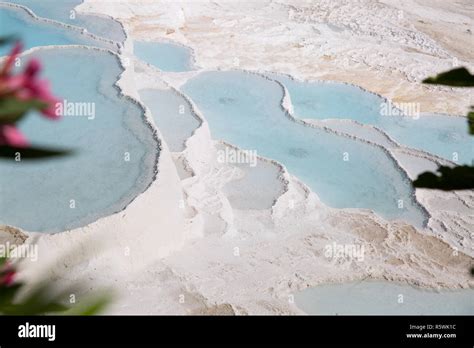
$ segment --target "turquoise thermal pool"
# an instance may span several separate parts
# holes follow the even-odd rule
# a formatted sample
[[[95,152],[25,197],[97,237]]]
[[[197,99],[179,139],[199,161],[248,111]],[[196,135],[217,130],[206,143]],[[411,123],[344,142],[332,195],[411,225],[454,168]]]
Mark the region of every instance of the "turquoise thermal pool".
[[[113,48],[113,46],[102,41],[94,39],[88,36],[82,35],[78,31],[62,27],[61,26],[36,20],[25,11],[21,9],[17,9],[6,6],[0,6],[0,32],[6,36],[12,35],[18,38],[22,41],[25,50],[35,47],[41,46],[64,45],[84,45],[108,48]],[[9,53],[10,47],[6,45],[0,47],[0,57]]]
[[[316,315],[474,315],[474,289],[436,291],[423,289],[396,283],[377,281],[364,281],[339,284],[325,284],[303,290],[295,295],[295,304],[306,313]]]
[[[176,44],[164,42],[154,42],[134,41],[134,54],[143,61],[152,65],[163,71],[172,72],[180,72],[192,70],[193,66],[192,55],[190,49]]]
[[[84,1],[82,0],[9,0],[9,2],[25,6],[34,12],[37,16],[55,20],[72,25],[87,29],[91,33],[99,36],[105,38],[119,42],[123,42],[125,39],[125,33],[120,23],[110,18],[97,16],[86,15],[76,11],[74,9]]]
[[[381,129],[399,143],[412,148],[426,151],[452,161],[456,160],[459,164],[470,164],[474,158],[474,138],[468,134],[466,117],[460,117],[426,114],[398,115],[395,111],[396,104],[389,103],[383,98],[355,86],[339,83],[317,82],[302,82],[287,77],[271,74],[287,87],[290,95],[296,117],[303,119],[348,119],[375,126]],[[406,109],[412,108],[416,112],[416,104],[407,104]],[[355,131],[353,135],[359,135]]]
[[[45,146],[66,148],[76,150],[75,154],[64,158],[39,161],[0,161],[0,212],[0,223],[14,225],[31,231],[54,232],[81,226],[122,209],[138,194],[146,189],[153,177],[158,145],[149,126],[144,122],[143,113],[140,107],[123,97],[114,85],[122,71],[117,58],[108,53],[74,48],[38,51],[33,55],[41,60],[45,66],[44,75],[51,81],[54,93],[70,103],[86,103],[88,112],[82,115],[64,116],[61,121],[53,122],[37,115],[30,115],[20,124],[20,128],[33,144]]]
[[[189,103],[181,96],[170,89],[165,90],[153,89],[145,89],[139,91],[140,97],[144,104],[149,108],[156,123],[167,145],[172,152],[182,152],[185,148],[185,141],[191,136],[195,129],[199,127],[200,121],[195,117],[191,111]]]
[[[426,219],[425,211],[413,200],[413,191],[407,177],[402,172],[391,158],[381,149],[365,143],[299,124],[289,119],[280,105],[283,95],[281,87],[276,83],[257,75],[236,71],[229,72],[209,72],[203,73],[192,79],[182,87],[182,91],[194,101],[209,123],[213,137],[224,140],[243,149],[256,150],[259,155],[277,160],[288,168],[289,172],[300,178],[320,196],[323,202],[338,208],[363,208],[372,209],[388,219],[403,219],[421,227]],[[398,205],[401,200],[403,205]]]

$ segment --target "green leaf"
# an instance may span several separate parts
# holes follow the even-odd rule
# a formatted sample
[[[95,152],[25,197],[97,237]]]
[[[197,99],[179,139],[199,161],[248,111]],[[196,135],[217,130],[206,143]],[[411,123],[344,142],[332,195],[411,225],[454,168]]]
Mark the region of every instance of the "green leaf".
[[[0,98],[0,123],[16,123],[23,117],[32,109],[39,110],[46,108],[49,105],[39,100],[34,100],[36,99],[26,101],[20,100],[14,97]]]
[[[17,39],[14,35],[10,35],[8,36],[0,37],[0,46],[5,45],[11,43],[18,40]]]
[[[417,179],[413,183],[414,186],[418,188],[437,189],[446,191],[455,190],[474,189],[474,167],[465,165],[463,166],[458,166],[454,167],[440,166],[437,171],[440,174],[436,174],[431,172],[425,172],[419,175]]]
[[[3,256],[0,256],[0,269],[8,260],[8,258]]]
[[[4,307],[9,305],[13,302],[14,298],[22,286],[24,284],[18,283],[16,283],[9,286],[4,285],[0,287],[0,313],[4,313]]]
[[[67,300],[70,294],[80,292],[82,287],[79,284],[75,283],[59,291],[52,281],[43,281],[30,288],[26,294],[18,296],[18,294],[22,293],[25,286],[22,282],[16,282],[11,285],[0,285],[0,315],[53,315],[57,314],[62,315],[94,315],[103,311],[106,306],[110,303],[111,299],[108,291],[101,291],[93,295],[84,297],[78,304],[70,305]],[[7,258],[0,256],[0,267],[7,262]]]
[[[56,149],[36,147],[30,147],[26,148],[20,147],[13,147],[2,145],[0,148],[0,158],[8,158],[12,160],[16,159],[17,154],[20,154],[21,160],[36,160],[44,158],[58,157],[70,155],[74,152],[72,150],[60,149]]]
[[[41,315],[60,312],[63,312],[69,308],[59,302],[59,296],[50,296],[54,293],[52,285],[48,283],[42,283],[35,286],[28,294],[26,298],[22,298],[20,302],[14,303],[13,298],[9,299],[8,303],[0,308],[0,312],[9,315]],[[20,291],[20,288],[16,289]]]
[[[460,68],[455,69],[445,72],[441,73],[434,77],[430,77],[424,80],[423,79],[423,83],[430,84],[434,84],[450,86],[455,87],[474,87],[474,75],[471,75],[467,69],[463,67]]]

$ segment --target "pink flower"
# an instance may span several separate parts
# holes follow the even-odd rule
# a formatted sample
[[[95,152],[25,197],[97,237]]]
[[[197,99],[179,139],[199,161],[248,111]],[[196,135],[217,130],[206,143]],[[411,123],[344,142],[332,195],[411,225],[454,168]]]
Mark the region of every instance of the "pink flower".
[[[11,264],[7,261],[7,263],[1,268],[4,268],[0,270],[0,287],[3,286],[9,286],[13,284],[16,273],[15,269],[13,268]]]
[[[27,140],[23,135],[14,125],[8,124],[0,124],[0,145],[5,145],[15,147],[27,147],[29,144]]]
[[[46,105],[39,110],[43,115],[51,119],[58,119],[61,117],[56,112],[55,107],[59,100],[53,96],[50,90],[49,81],[38,79],[39,72],[41,71],[41,63],[36,59],[31,59],[27,64],[26,69],[22,73],[15,75],[11,74],[13,63],[16,57],[22,51],[22,45],[18,42],[13,49],[5,64],[0,72],[0,96],[5,95],[27,101],[32,100],[36,100]]]
[[[11,70],[12,70],[13,64],[16,58],[21,52],[23,50],[23,46],[20,42],[16,42],[14,46],[3,67],[0,71],[0,76],[6,75],[10,74]]]
[[[35,59],[29,61],[23,74],[16,77],[18,79],[13,79],[8,82],[7,86],[15,88],[19,85],[21,86],[16,91],[16,96],[22,100],[28,100],[35,99],[47,105],[45,108],[41,109],[42,114],[51,119],[58,119],[61,117],[56,112],[56,104],[60,101],[51,94],[49,81],[42,79],[44,80],[37,79],[38,72],[41,70],[41,63]]]
[[[3,283],[4,285],[9,286],[14,282],[14,278],[16,274],[17,273],[13,271],[10,271],[6,272],[0,283],[1,284]]]
[[[50,91],[50,86],[49,81],[45,80],[38,80],[32,77],[27,80],[25,84],[25,89],[29,91],[30,95],[30,99],[36,99],[48,105],[45,108],[41,109],[41,113],[45,116],[51,119],[59,119],[61,115],[56,113],[56,104],[61,101],[54,97]]]
[[[41,69],[41,64],[37,59],[34,59],[30,60],[25,70],[25,75],[32,77],[36,76],[40,71]]]

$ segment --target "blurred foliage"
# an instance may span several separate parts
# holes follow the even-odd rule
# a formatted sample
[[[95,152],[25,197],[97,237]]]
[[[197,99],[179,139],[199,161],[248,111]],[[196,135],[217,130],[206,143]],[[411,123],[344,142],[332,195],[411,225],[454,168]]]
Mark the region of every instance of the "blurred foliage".
[[[0,157],[13,159],[19,154],[22,160],[24,159],[35,160],[47,158],[52,157],[58,157],[72,154],[74,152],[71,150],[67,150],[53,149],[37,147],[28,147],[28,148],[0,145]]]
[[[423,83],[428,84],[432,84],[449,86],[454,87],[474,87],[474,75],[471,75],[467,69],[463,67],[459,68],[453,69],[449,71],[441,73],[434,77],[430,77],[424,80],[423,79]]]
[[[10,55],[4,60],[3,66],[0,66],[0,158],[9,159],[16,159],[19,152],[22,160],[39,159],[69,155],[73,153],[72,151],[61,149],[49,149],[30,145],[15,125],[32,111],[48,114],[47,110],[54,105],[55,98],[50,94],[49,89],[43,80],[38,80],[37,75],[40,69],[40,65],[38,61],[30,61],[24,72],[14,75],[13,70],[14,59],[21,53],[22,46],[13,35],[8,37],[0,37],[0,46],[17,42]],[[54,115],[49,114],[49,118],[55,118]],[[10,130],[14,128],[14,135]]]
[[[6,45],[16,41],[18,39],[15,36],[11,35],[10,36],[2,37],[0,37],[0,46]]]
[[[103,311],[110,301],[110,296],[104,293],[100,295],[93,296],[83,299],[77,304],[67,304],[70,294],[75,294],[80,291],[80,287],[74,286],[58,292],[56,286],[52,282],[38,284],[29,289],[22,295],[26,287],[24,283],[15,281],[16,271],[16,267],[9,262],[6,258],[0,258],[0,315],[45,315],[49,314],[70,315],[92,315],[97,314]]]
[[[438,189],[448,191],[453,190],[474,189],[474,167],[464,165],[466,166],[457,166],[452,168],[445,166],[440,166],[437,171],[440,175],[430,172],[425,172],[419,175],[417,179],[414,182],[414,186],[420,188]]]
[[[445,190],[446,191],[457,190],[474,189],[474,166],[463,165],[465,166],[456,166],[452,168],[445,166],[439,166],[437,173],[427,172],[422,172],[413,183],[414,187],[421,188]],[[455,87],[474,87],[474,75],[471,75],[466,68],[461,67],[440,74],[434,77],[427,78],[423,82],[427,84],[434,84]],[[474,136],[474,106],[471,106],[471,110],[467,116],[468,133]]]
[[[40,110],[48,105],[39,100],[34,99],[21,101],[16,98],[7,96],[2,96],[0,99],[0,123],[15,123],[21,120],[29,111],[34,110]]]

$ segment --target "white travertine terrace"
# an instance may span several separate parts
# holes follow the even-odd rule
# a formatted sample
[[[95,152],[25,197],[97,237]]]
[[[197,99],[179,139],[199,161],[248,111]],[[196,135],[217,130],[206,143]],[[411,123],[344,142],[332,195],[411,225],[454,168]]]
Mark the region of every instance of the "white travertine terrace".
[[[113,286],[120,296],[109,312],[132,314],[171,313],[237,314],[252,313],[302,313],[290,299],[294,292],[316,284],[367,278],[396,280],[430,288],[466,288],[474,286],[467,270],[473,262],[472,237],[468,234],[474,228],[474,197],[471,192],[436,193],[417,189],[416,198],[432,216],[430,229],[420,231],[402,222],[387,222],[370,211],[357,209],[332,209],[320,202],[316,194],[278,163],[269,159],[258,159],[275,164],[285,189],[270,209],[242,210],[233,208],[222,189],[228,179],[225,174],[232,165],[219,163],[216,158],[217,143],[212,137],[204,114],[190,101],[193,110],[202,123],[188,140],[183,153],[171,153],[163,142],[157,164],[157,176],[148,189],[137,197],[125,210],[78,229],[54,235],[35,235],[26,242],[39,242],[41,262],[25,268],[24,276],[34,278],[38,271],[60,256],[65,257],[49,276],[75,280],[88,275],[93,287]],[[171,40],[188,46],[193,50],[197,66],[205,70],[237,68],[258,73],[269,71],[287,73],[299,79],[328,79],[352,83],[396,101],[420,102],[424,111],[464,114],[472,96],[465,90],[420,86],[420,79],[451,67],[453,58],[472,69],[473,48],[463,48],[461,43],[469,41],[465,31],[473,26],[473,10],[462,6],[466,1],[451,5],[440,1],[413,0],[399,1],[320,1],[312,6],[307,1],[192,1],[86,0],[78,9],[85,12],[111,16],[123,22],[128,35],[120,56],[128,61],[118,84],[124,94],[139,100],[138,90],[145,88],[178,88],[197,72],[164,73],[133,58],[133,40]],[[377,136],[391,144],[373,142],[388,152],[410,178],[416,175],[420,164],[440,162],[439,158],[399,146],[379,132]],[[361,244],[366,249],[365,261],[343,260],[335,261],[324,257],[324,246],[333,242]],[[284,97],[282,106],[292,115],[290,99]],[[440,38],[440,28],[457,42]],[[146,116],[152,127],[157,128],[147,110]]]

